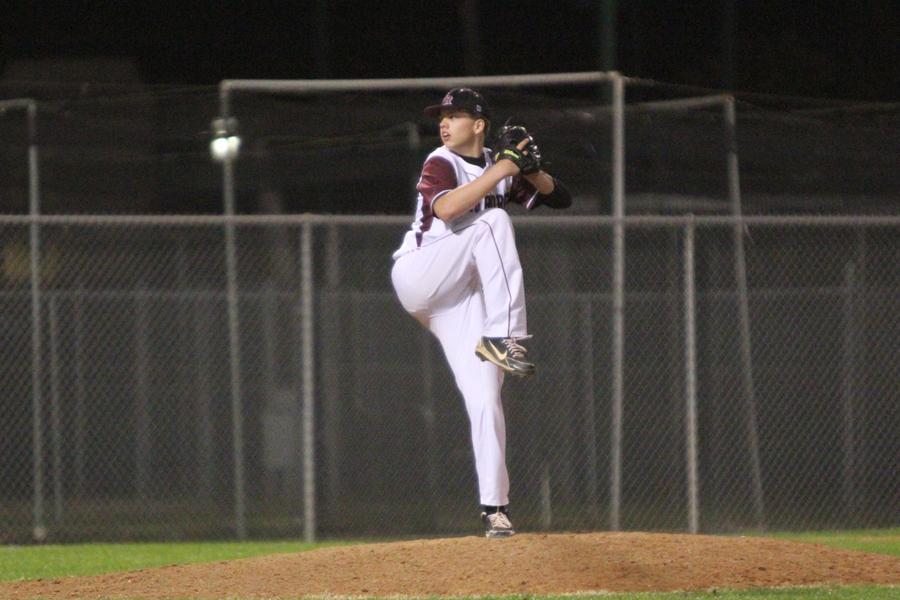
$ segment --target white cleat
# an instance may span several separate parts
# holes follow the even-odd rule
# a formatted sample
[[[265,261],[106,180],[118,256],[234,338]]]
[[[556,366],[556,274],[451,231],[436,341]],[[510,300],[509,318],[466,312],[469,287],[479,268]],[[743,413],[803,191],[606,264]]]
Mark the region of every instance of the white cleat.
[[[505,513],[499,511],[494,513],[489,513],[483,512],[481,516],[483,522],[485,526],[485,536],[488,538],[501,538],[513,536],[515,531],[508,517]]]

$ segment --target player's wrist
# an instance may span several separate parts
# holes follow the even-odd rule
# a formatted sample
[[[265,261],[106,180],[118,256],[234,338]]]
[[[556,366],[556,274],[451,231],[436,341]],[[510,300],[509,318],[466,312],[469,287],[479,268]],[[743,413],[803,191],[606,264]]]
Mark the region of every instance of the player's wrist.
[[[500,169],[506,176],[510,176],[517,175],[520,171],[519,166],[512,160],[508,158],[502,158],[495,163],[495,167]]]
[[[547,173],[541,170],[537,171],[538,172],[527,174],[523,174],[523,176],[537,191],[543,195],[551,194],[555,188],[555,179]]]

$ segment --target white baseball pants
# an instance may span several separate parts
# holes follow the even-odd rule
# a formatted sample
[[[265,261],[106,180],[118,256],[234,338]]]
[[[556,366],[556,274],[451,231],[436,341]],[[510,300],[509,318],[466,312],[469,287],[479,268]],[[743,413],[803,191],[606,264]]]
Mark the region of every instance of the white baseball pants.
[[[396,259],[392,272],[392,279],[397,295],[405,309],[433,332],[440,342],[464,400],[470,423],[481,504],[495,506],[508,505],[509,481],[505,457],[506,433],[501,394],[504,372],[490,362],[482,362],[474,353],[480,337],[525,337],[527,333],[523,277],[510,218],[503,209],[491,209],[463,217],[453,224],[453,232]]]

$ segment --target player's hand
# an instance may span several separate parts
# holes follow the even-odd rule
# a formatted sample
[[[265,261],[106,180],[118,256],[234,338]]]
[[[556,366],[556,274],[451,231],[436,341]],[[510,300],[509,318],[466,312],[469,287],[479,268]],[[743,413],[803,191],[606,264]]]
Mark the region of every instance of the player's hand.
[[[494,159],[495,163],[504,160],[512,162],[516,167],[516,173],[520,172],[523,174],[530,174],[537,173],[540,169],[540,156],[534,154],[532,149],[529,146],[528,140],[523,140],[517,144],[501,148],[494,152]]]
[[[525,175],[534,174],[541,170],[541,156],[539,148],[533,138],[522,125],[510,125],[510,120],[507,121],[498,133],[492,156],[495,163],[505,159],[514,163],[520,172]]]

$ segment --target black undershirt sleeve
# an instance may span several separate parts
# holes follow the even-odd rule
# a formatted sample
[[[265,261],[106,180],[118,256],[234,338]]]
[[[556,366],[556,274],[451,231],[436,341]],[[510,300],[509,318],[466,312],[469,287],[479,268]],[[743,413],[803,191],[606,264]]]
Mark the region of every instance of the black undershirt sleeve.
[[[542,194],[538,194],[537,201],[538,204],[547,206],[554,209],[564,209],[570,207],[572,203],[572,198],[570,192],[560,180],[554,177],[554,189],[551,193],[546,195]]]

